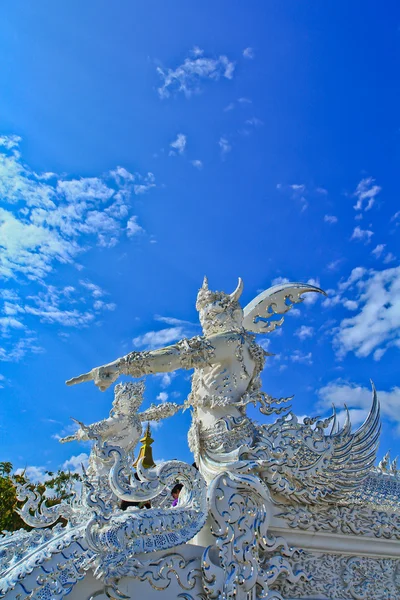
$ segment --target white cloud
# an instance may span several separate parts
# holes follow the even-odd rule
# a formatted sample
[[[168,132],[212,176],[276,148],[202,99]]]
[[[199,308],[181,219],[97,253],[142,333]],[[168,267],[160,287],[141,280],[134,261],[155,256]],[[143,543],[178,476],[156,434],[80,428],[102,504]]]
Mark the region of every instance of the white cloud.
[[[0,328],[3,332],[8,330],[9,329],[24,329],[25,327],[23,323],[17,319],[13,317],[0,317]]]
[[[301,212],[304,212],[308,207],[308,202],[306,198],[308,191],[305,184],[296,184],[298,183],[286,185],[278,183],[276,187],[279,190],[283,192],[289,193],[292,200],[297,201],[300,205]]]
[[[363,210],[367,211],[370,210],[375,202],[376,197],[381,190],[380,186],[375,185],[375,181],[372,177],[368,177],[361,180],[356,189],[353,195],[358,199],[354,207],[355,210]],[[364,207],[364,202],[366,204]]]
[[[172,381],[173,375],[174,374],[168,373],[157,373],[157,377],[161,377],[161,387],[166,388],[170,386]]]
[[[312,360],[312,354],[311,352],[307,353],[302,353],[302,352],[298,350],[294,350],[290,355],[290,359],[292,362],[305,364],[308,365],[312,365],[313,361]]]
[[[9,347],[0,347],[0,361],[9,362],[17,362],[23,358],[26,353],[30,352],[36,354],[41,353],[44,351],[42,347],[39,346],[37,342],[37,338],[30,334],[27,337],[20,339]]]
[[[400,211],[398,211],[391,217],[391,221],[397,221],[400,217]]]
[[[169,396],[168,393],[164,392],[160,392],[157,396],[156,399],[164,403],[165,402],[167,401]]]
[[[15,474],[18,475],[24,473],[27,479],[28,479],[33,483],[42,483],[52,478],[48,475],[47,475],[45,467],[41,466],[37,467],[38,466],[26,466],[28,467],[16,469]]]
[[[307,326],[303,325],[295,331],[295,335],[301,339],[302,340],[312,337],[314,334],[314,328],[310,326]]]
[[[337,270],[339,266],[342,262],[342,259],[337,259],[333,261],[332,260],[329,264],[328,262],[327,268],[328,270],[333,271]]]
[[[343,306],[349,310],[353,311],[358,309],[358,304],[356,301],[352,300],[344,300],[343,302]]]
[[[389,252],[384,258],[383,260],[384,264],[387,264],[396,260],[396,256],[393,253]]]
[[[204,54],[204,50],[197,46],[194,46],[192,50],[192,54],[197,57],[202,56]]]
[[[137,223],[138,216],[133,216],[128,220],[126,230],[127,228],[127,236],[130,238],[142,233],[144,233],[144,229]]]
[[[248,104],[252,104],[252,100],[246,97],[240,97],[239,99],[238,97],[238,102],[243,105]]]
[[[235,104],[233,102],[229,103],[224,109],[223,108],[224,112],[228,112],[234,109],[235,108]]]
[[[172,342],[185,337],[185,330],[181,327],[170,327],[172,328],[167,328],[156,331],[149,331],[142,335],[135,337],[132,341],[134,346],[140,348],[155,348],[164,346],[169,344]]]
[[[160,315],[154,315],[154,320],[165,323],[169,325],[176,326],[187,326],[191,328],[196,327],[198,327],[198,324],[193,323],[189,321],[184,320],[173,317],[168,317]]]
[[[82,201],[96,204],[99,202],[107,202],[114,195],[115,190],[109,187],[100,179],[96,177],[90,177],[86,178],[81,178],[78,180],[72,180],[58,181],[57,186],[57,192],[61,193],[65,198],[67,202],[75,203]]]
[[[272,280],[271,285],[273,286],[282,284],[290,282],[289,281],[289,279],[285,277],[278,276]]]
[[[90,291],[94,298],[99,298],[105,295],[104,289],[102,291],[101,287],[94,283],[87,280],[80,280],[79,282],[81,286],[85,288]]]
[[[360,240],[366,242],[364,243],[369,243],[373,234],[374,233],[370,230],[363,230],[358,226],[356,226],[351,237],[351,240]]]
[[[255,117],[254,117],[247,119],[245,122],[245,124],[250,125],[256,127],[264,125],[264,122],[261,120]]]
[[[191,163],[193,166],[199,170],[201,170],[203,168],[203,164],[201,160],[192,160]]]
[[[382,254],[386,246],[386,244],[379,244],[372,250],[371,254],[372,254],[377,258],[379,258]]]
[[[344,357],[348,352],[353,352],[359,357],[365,357],[373,353],[374,359],[378,361],[389,347],[400,347],[400,267],[386,269],[381,271],[369,270],[360,267],[353,270],[348,280],[340,284],[338,294],[341,295],[343,291],[354,296],[352,300],[358,304],[359,308],[357,314],[350,318],[343,319],[334,336],[334,345],[340,358]]]
[[[243,56],[248,59],[254,59],[255,56],[254,49],[250,47],[248,47],[243,50]]]
[[[338,222],[338,218],[336,216],[332,215],[330,215],[326,214],[324,217],[324,222],[326,222],[330,224],[334,224]]]
[[[2,146],[6,149],[8,150],[12,150],[14,148],[18,147],[19,144],[21,140],[21,137],[14,135],[3,135],[1,136],[0,137],[0,146]]]
[[[167,317],[159,315],[155,315],[154,320],[172,326],[159,330],[155,330],[149,331],[133,339],[133,344],[135,347],[146,348],[155,348],[167,345],[179,339],[189,337],[198,331],[199,325],[183,320],[172,317]],[[168,384],[170,383],[170,378]]]
[[[163,69],[157,66],[157,71],[163,81],[162,86],[158,88],[158,93],[161,98],[166,98],[170,97],[172,93],[177,93],[182,92],[186,97],[190,97],[192,94],[201,92],[201,82],[207,80],[219,81],[221,78],[232,79],[235,66],[226,56],[220,55],[217,59],[197,55],[193,58],[186,58],[183,63],[175,69]]]
[[[312,305],[313,304],[319,299],[320,299],[320,294],[314,292],[310,292],[303,295],[304,301],[303,299],[304,304],[308,305]],[[320,288],[321,286],[320,282],[318,278],[311,278],[307,280],[307,283],[313,286]]]
[[[316,409],[330,411],[333,403],[338,408],[343,407],[345,403],[349,408],[353,425],[358,425],[364,421],[370,410],[372,402],[372,393],[371,388],[342,380],[341,379],[331,382],[318,390],[319,402]],[[400,404],[400,387],[394,387],[389,391],[377,390],[377,395],[381,405],[381,415],[397,425],[397,433],[400,434],[400,413],[398,408]]]
[[[31,280],[42,280],[52,271],[57,263],[73,263],[79,254],[88,250],[93,243],[106,247],[115,245],[124,229],[123,223],[129,214],[131,194],[142,194],[156,185],[153,173],[143,175],[129,173],[124,167],[119,167],[104,177],[84,177],[77,179],[61,178],[52,174],[38,175],[23,163],[17,145],[20,141],[16,136],[8,138],[3,136],[0,148],[0,193],[3,203],[11,205],[12,209],[0,208],[0,274],[8,279],[22,275]]]
[[[26,322],[35,318],[41,321],[69,327],[82,327],[92,322],[98,311],[114,310],[115,304],[103,300],[104,292],[94,283],[82,279],[81,284],[86,293],[72,285],[57,289],[48,284],[48,278],[59,264],[72,264],[78,270],[83,267],[75,262],[79,254],[86,252],[94,245],[109,247],[116,245],[125,230],[129,237],[142,231],[131,211],[131,200],[134,194],[143,194],[156,185],[154,174],[131,173],[121,165],[101,177],[70,178],[52,173],[37,174],[24,163],[18,147],[20,140],[17,136],[1,136],[0,141],[0,196],[4,205],[0,210],[0,275],[5,279],[28,280],[29,285],[20,286],[21,291],[19,295],[12,290],[5,290],[1,293],[4,303],[0,312],[0,325],[5,341],[0,350],[0,360],[20,360],[26,352],[42,352],[34,332],[27,328]],[[25,329],[22,340],[10,335],[12,329],[21,333]],[[42,291],[46,285],[47,293]]]
[[[185,150],[187,141],[187,136],[181,133],[180,132],[177,136],[176,140],[170,143],[170,148],[171,146],[174,150],[170,152],[170,155],[183,154]]]
[[[152,188],[156,187],[154,173],[148,172],[145,176],[137,175],[136,180],[140,183],[137,183],[133,186],[134,192],[137,196],[145,193]]]
[[[221,149],[221,153],[223,157],[224,156],[231,151],[232,147],[226,137],[222,136],[219,140],[219,142],[218,143]]]
[[[81,453],[78,455],[74,455],[65,461],[62,466],[62,470],[67,471],[74,473],[82,474],[82,464],[86,470],[87,469],[89,456],[87,453]]]
[[[116,305],[115,303],[108,303],[98,300],[94,302],[93,308],[98,311],[101,310],[115,311]]]

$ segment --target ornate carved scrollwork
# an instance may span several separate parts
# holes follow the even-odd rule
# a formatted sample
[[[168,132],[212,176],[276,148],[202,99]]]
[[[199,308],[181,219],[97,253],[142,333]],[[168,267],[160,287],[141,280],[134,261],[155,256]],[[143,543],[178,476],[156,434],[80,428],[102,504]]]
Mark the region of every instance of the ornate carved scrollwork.
[[[210,599],[222,598],[227,599],[267,598],[281,600],[281,595],[270,587],[280,574],[285,573],[290,581],[297,582],[303,575],[302,571],[294,572],[287,559],[293,552],[282,538],[276,538],[269,533],[269,512],[268,505],[270,501],[268,490],[257,476],[232,473],[219,474],[210,485],[208,495],[209,513],[211,517],[211,530],[216,543],[206,549],[203,556],[203,582],[204,588]]]

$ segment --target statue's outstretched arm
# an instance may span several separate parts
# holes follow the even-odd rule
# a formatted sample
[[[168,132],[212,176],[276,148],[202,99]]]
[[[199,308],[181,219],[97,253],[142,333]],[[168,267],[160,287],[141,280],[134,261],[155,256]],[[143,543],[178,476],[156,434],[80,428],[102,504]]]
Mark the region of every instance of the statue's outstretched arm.
[[[171,372],[181,368],[185,369],[200,368],[225,359],[232,350],[224,336],[216,336],[209,338],[199,336],[189,339],[184,339],[171,346],[152,351],[133,352],[111,363],[93,369],[89,372],[66,381],[67,386],[92,381],[101,391],[105,391],[110,385],[116,381],[121,374],[130,375],[136,378],[149,374]]]
[[[175,403],[165,402],[158,405],[153,404],[146,410],[137,414],[141,422],[150,421],[158,421],[167,418],[176,414],[182,407]]]
[[[80,428],[72,435],[59,439],[60,443],[66,443],[72,441],[87,441],[93,438],[94,435],[104,436],[104,434],[111,435],[119,429],[119,420],[114,417],[109,417],[105,419],[94,423],[87,426],[73,418],[73,420],[79,424]]]

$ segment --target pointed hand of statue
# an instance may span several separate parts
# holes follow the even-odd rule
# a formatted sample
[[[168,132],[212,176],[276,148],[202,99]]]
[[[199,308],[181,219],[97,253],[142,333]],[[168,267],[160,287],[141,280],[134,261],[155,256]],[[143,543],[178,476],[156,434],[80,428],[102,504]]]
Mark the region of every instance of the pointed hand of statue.
[[[107,390],[109,386],[116,381],[119,376],[119,369],[117,363],[110,363],[110,364],[99,367],[93,369],[89,372],[73,378],[65,382],[68,386],[82,383],[90,381],[93,381],[98,388],[102,391]]]

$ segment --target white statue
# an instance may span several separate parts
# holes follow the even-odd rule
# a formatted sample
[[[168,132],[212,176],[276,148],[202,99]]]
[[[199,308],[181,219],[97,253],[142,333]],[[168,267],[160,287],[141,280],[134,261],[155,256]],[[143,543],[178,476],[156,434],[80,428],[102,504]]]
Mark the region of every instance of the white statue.
[[[284,283],[276,285],[261,293],[243,309],[239,303],[243,288],[242,279],[232,294],[210,291],[206,277],[197,297],[196,305],[204,335],[182,340],[162,349],[141,352],[136,351],[66,382],[71,385],[92,380],[103,392],[122,374],[137,378],[147,374],[170,372],[179,369],[194,369],[192,388],[184,407],[193,408],[193,418],[189,436],[189,444],[201,472],[208,482],[225,470],[256,469],[273,490],[312,501],[318,497],[334,495],[337,489],[352,489],[373,463],[377,444],[367,444],[367,438],[377,440],[379,433],[379,406],[374,394],[373,409],[365,424],[353,435],[350,421],[333,435],[325,434],[321,425],[313,428],[307,423],[299,424],[287,415],[271,426],[259,426],[246,416],[247,403],[260,404],[262,414],[278,413],[283,411],[274,405],[288,399],[275,400],[261,390],[261,375],[267,354],[255,340],[255,333],[267,334],[283,324],[283,319],[275,316],[288,312],[293,305],[302,302],[302,294],[310,292],[325,293],[319,288],[305,283]],[[329,421],[320,422],[327,428]],[[296,453],[294,447],[302,451]]]
[[[110,445],[119,446],[125,453],[129,462],[133,463],[133,452],[142,434],[142,423],[148,421],[157,421],[176,414],[181,407],[175,403],[166,402],[157,406],[153,405],[144,412],[138,413],[138,409],[142,405],[145,386],[144,382],[119,384],[115,386],[113,405],[108,418],[86,426],[79,421],[72,419],[81,426],[74,434],[61,439],[61,443],[73,441],[86,441],[96,439],[102,443],[106,442]],[[88,472],[88,476],[108,476],[112,462],[112,459],[105,460],[100,448],[96,443],[90,455]]]
[[[274,286],[258,296],[243,310],[238,302],[244,287],[241,278],[235,291],[231,294],[210,291],[206,277],[197,297],[196,305],[204,335],[184,340],[158,350],[139,352],[135,351],[109,364],[95,368],[87,373],[67,381],[67,386],[92,380],[103,392],[122,374],[137,378],[147,374],[170,372],[179,369],[194,369],[191,392],[185,405],[193,407],[193,423],[190,435],[190,444],[197,462],[200,458],[200,437],[204,446],[215,450],[219,439],[224,436],[224,450],[229,451],[246,441],[251,445],[254,433],[252,424],[245,414],[246,404],[261,402],[263,413],[278,412],[270,407],[272,399],[261,391],[260,375],[267,353],[255,341],[254,333],[267,333],[282,325],[284,319],[274,320],[276,314],[283,314],[290,310],[292,304],[302,302],[301,294],[308,292],[325,292],[309,284],[289,283]]]

